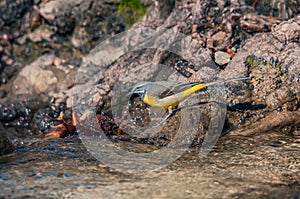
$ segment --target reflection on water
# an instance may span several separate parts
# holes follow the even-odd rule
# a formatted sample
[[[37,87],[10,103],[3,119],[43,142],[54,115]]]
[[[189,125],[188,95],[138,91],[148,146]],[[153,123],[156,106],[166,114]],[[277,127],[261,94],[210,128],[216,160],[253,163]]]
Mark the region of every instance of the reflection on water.
[[[237,137],[228,135],[220,139],[215,147],[205,158],[199,159],[198,150],[192,149],[166,168],[141,175],[125,174],[114,170],[98,162],[90,155],[77,137],[59,140],[51,140],[41,143],[37,142],[23,148],[11,155],[0,157],[0,178],[1,196],[36,196],[59,197],[63,196],[87,198],[94,197],[109,198],[156,197],[165,198],[175,197],[184,198],[202,198],[239,197],[296,198],[300,196],[300,137],[283,135],[279,133],[269,133],[246,137]]]

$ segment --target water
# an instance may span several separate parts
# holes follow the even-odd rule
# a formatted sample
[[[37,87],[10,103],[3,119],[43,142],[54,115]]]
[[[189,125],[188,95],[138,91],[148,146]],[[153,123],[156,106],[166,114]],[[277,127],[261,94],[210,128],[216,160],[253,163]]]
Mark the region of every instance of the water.
[[[131,174],[119,172],[104,165],[97,161],[88,153],[78,137],[76,136],[58,140],[50,140],[42,142],[37,142],[20,148],[13,154],[1,157],[0,162],[0,195],[9,198],[27,197],[40,198],[44,197],[51,198],[63,197],[76,198],[246,198],[300,198],[300,136],[290,136],[279,133],[274,132],[244,137],[226,135],[221,138],[211,152],[204,158],[200,159],[197,150],[191,149],[175,162],[167,167],[162,169],[142,174]]]

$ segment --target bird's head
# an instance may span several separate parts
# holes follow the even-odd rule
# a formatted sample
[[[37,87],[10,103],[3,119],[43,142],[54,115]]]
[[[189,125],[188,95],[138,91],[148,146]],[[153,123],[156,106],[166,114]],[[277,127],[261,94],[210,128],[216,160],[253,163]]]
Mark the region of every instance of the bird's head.
[[[131,91],[129,93],[128,92],[126,96],[134,96],[138,95],[142,98],[140,99],[144,99],[145,95],[147,91],[146,87],[147,87],[145,83],[146,82],[141,82],[139,83],[133,87]]]

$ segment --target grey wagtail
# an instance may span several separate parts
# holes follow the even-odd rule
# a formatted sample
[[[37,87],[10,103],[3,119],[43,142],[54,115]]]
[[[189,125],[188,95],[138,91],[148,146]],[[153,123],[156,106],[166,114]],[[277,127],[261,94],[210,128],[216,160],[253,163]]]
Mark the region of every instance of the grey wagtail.
[[[234,81],[245,80],[250,78],[248,77],[241,77],[239,78],[233,78],[225,80],[215,81],[206,83],[200,82],[175,82],[169,81],[149,82],[145,81],[137,83],[133,88],[127,95],[138,94],[144,103],[145,103],[151,107],[156,107],[166,109],[169,113],[164,120],[155,126],[157,126],[161,124],[173,114],[173,108],[177,106],[183,101],[196,92],[208,87],[211,86],[228,82]]]

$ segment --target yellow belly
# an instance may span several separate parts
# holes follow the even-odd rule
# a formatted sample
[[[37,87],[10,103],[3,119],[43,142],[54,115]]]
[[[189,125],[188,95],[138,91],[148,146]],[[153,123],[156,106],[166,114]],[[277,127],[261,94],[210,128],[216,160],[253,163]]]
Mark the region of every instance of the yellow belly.
[[[152,107],[157,107],[165,109],[169,109],[178,105],[179,105],[179,103],[183,101],[194,93],[206,87],[206,84],[199,84],[187,89],[182,92],[170,96],[164,97],[166,98],[159,99],[156,97],[146,94],[143,100],[145,103]]]

